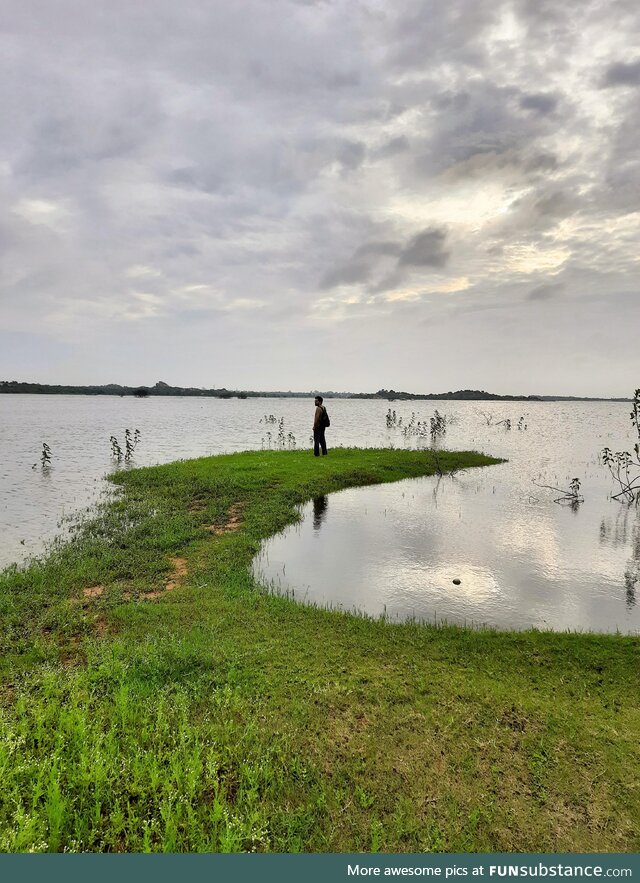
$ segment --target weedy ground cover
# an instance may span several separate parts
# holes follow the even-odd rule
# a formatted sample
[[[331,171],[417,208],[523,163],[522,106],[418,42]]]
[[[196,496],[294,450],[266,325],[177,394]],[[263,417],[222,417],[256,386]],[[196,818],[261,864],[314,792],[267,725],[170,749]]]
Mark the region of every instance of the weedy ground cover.
[[[298,503],[341,488],[496,463],[480,454],[439,452],[437,465],[428,451],[342,450],[316,460],[306,451],[258,451],[123,472],[114,477],[123,492],[69,541],[25,569],[11,568],[0,575],[0,851],[425,851],[637,851],[640,845],[639,639],[613,635],[494,632],[385,622],[297,604],[259,590],[249,568],[261,541],[296,518]]]

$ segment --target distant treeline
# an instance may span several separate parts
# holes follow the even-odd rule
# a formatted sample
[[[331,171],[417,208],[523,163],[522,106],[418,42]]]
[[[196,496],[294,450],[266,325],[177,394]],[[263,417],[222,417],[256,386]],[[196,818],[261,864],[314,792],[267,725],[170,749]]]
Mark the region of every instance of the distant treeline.
[[[234,397],[246,397],[250,395],[265,395],[258,393],[247,393],[223,389],[206,389],[174,387],[160,381],[152,387],[138,386],[134,387],[114,384],[84,386],[56,385],[11,381],[0,381],[0,393],[55,394],[135,396],[141,397],[156,396],[204,396],[228,398]]]
[[[192,396],[245,399],[250,397],[265,398],[280,397],[284,398],[293,397],[307,398],[319,394],[327,398],[364,399],[381,399],[391,401],[437,400],[496,401],[591,401],[606,400],[586,397],[554,396],[535,396],[497,395],[481,390],[461,390],[442,393],[417,394],[400,391],[381,389],[374,393],[350,393],[314,390],[308,392],[229,390],[225,388],[214,388],[210,389],[172,386],[162,381],[157,382],[153,387],[139,386],[124,386],[117,384],[83,386],[55,385],[14,381],[0,381],[0,393],[17,394],[54,394],[132,396],[143,398],[151,396]],[[629,401],[625,398],[607,399],[607,401]]]
[[[526,396],[504,395],[493,394],[482,390],[470,390],[468,389],[435,394],[414,394],[383,389],[369,397],[376,398],[381,398],[389,400],[422,400],[426,399],[445,400],[474,400],[485,401],[492,400],[523,401],[532,400],[539,401],[543,398],[539,396]]]

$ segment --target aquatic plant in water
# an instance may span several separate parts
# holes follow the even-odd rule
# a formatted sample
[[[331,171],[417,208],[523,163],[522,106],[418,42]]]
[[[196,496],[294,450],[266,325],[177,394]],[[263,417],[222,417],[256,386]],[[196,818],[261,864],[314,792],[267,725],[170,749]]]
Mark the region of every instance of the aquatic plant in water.
[[[386,416],[386,422],[387,428],[401,428],[403,423],[402,416],[398,417],[395,410],[389,409]]]
[[[552,490],[561,494],[561,496],[554,499],[554,503],[565,504],[570,504],[573,508],[577,508],[580,503],[584,502],[584,497],[580,494],[581,484],[579,478],[575,477],[571,479],[568,489],[563,489],[553,486],[539,484],[532,480],[532,483],[538,487]]]
[[[279,450],[287,448],[291,450],[296,448],[296,438],[293,432],[286,432],[285,422],[284,417],[277,418],[275,415],[265,415],[259,422],[269,424],[273,424],[277,425],[276,446]],[[261,448],[271,450],[274,439],[273,434],[269,429],[261,439]]]
[[[608,467],[612,477],[619,488],[618,492],[612,495],[612,499],[617,499],[622,501],[639,503],[640,497],[640,457],[640,388],[635,390],[630,416],[632,424],[636,430],[639,441],[634,444],[633,454],[628,451],[618,451],[614,453],[607,447],[603,449],[602,454],[603,464]]]
[[[389,409],[386,415],[386,425],[388,429],[399,429],[405,438],[413,437],[426,438],[430,436],[433,441],[445,434],[448,423],[453,422],[453,419],[441,414],[436,410],[433,417],[423,420],[417,420],[415,412],[412,412],[408,422],[403,422],[403,418],[397,415],[396,411]]]
[[[112,435],[110,436],[111,454],[112,458],[116,460],[117,462],[121,462],[123,457],[123,452],[120,446],[116,437]]]
[[[141,433],[139,429],[135,429],[133,433],[127,428],[125,431],[125,445],[124,452],[116,436],[110,436],[111,451],[111,455],[119,464],[124,459],[125,462],[129,462],[132,460],[134,451],[140,441]]]
[[[480,413],[484,419],[487,426],[495,425],[496,426],[503,425],[506,430],[510,430],[512,427],[512,422],[511,418],[505,418],[494,423],[494,415],[484,411],[480,411]],[[527,425],[524,416],[521,416],[517,423],[518,430],[527,430]]]
[[[52,454],[51,449],[47,443],[43,443],[42,450],[40,457],[41,467],[43,469],[47,469],[51,466]],[[37,463],[33,463],[32,469],[35,469],[37,467]]]
[[[426,419],[425,421],[416,420],[415,412],[412,412],[411,417],[408,423],[401,427],[401,430],[405,438],[410,436],[427,437],[428,432]],[[401,425],[401,419],[399,425]]]
[[[139,442],[141,433],[139,429],[135,429],[133,436],[129,429],[125,429],[125,461],[130,461]]]
[[[439,413],[437,409],[436,409],[433,417],[430,418],[430,433],[433,440],[444,435],[446,432],[447,418]]]

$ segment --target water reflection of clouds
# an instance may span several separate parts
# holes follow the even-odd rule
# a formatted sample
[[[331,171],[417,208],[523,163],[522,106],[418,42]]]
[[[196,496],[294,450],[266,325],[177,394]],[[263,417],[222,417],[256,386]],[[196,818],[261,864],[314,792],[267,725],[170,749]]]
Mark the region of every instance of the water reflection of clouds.
[[[379,615],[384,612],[393,617],[483,623],[500,627],[524,627],[627,630],[639,627],[638,617],[630,611],[635,602],[635,572],[624,568],[632,547],[633,526],[627,526],[627,542],[604,543],[599,539],[602,518],[596,507],[576,520],[573,514],[552,503],[521,507],[502,481],[441,481],[437,507],[433,494],[437,479],[427,478],[379,486],[349,490],[332,495],[329,504],[309,504],[295,544],[285,536],[270,541],[279,561],[286,562],[288,582],[309,585],[310,600]],[[307,542],[312,539],[319,554],[310,568]]]
[[[425,577],[431,585],[438,587],[439,591],[453,600],[462,599],[472,603],[482,603],[490,600],[494,601],[504,593],[494,572],[487,568],[472,565],[468,563],[460,564],[453,563],[449,565],[442,565],[428,569],[425,573]],[[453,578],[461,580],[459,585],[453,584]]]
[[[548,521],[538,517],[532,518],[512,514],[501,522],[499,531],[492,531],[492,540],[503,548],[503,554],[516,556],[520,553],[524,553],[529,557],[535,557],[538,567],[544,570],[549,578],[557,578],[560,574],[562,568],[560,551],[556,532]]]

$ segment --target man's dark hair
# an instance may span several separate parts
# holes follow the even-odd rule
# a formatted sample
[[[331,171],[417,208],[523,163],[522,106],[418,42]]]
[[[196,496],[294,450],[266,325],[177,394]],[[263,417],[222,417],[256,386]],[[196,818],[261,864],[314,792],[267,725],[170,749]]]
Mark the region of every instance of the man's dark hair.
[[[321,395],[317,395],[316,398],[318,400],[319,400],[321,404],[323,401],[323,397]]]

